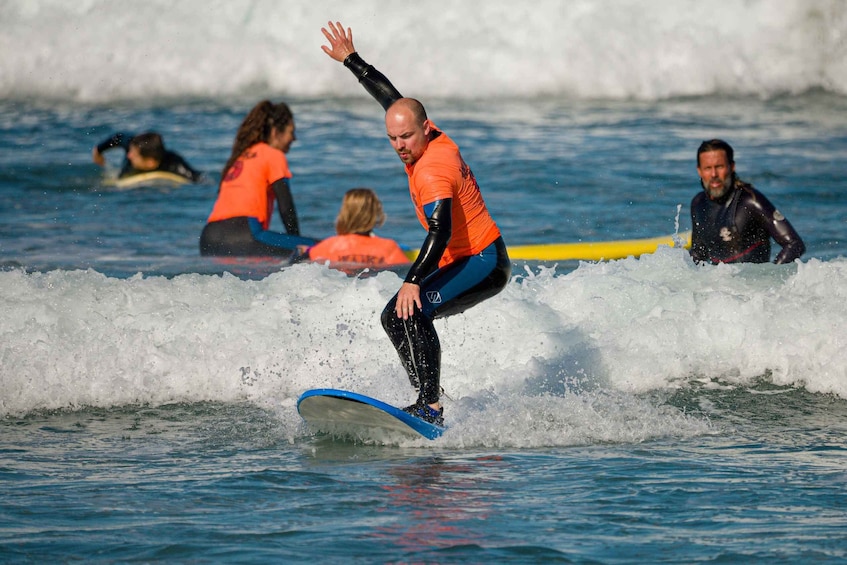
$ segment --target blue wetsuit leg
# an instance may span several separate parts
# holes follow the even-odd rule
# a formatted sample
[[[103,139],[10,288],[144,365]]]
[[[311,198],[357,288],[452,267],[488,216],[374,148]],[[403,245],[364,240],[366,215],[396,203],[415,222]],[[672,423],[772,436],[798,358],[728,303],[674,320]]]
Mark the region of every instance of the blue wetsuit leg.
[[[432,320],[460,313],[501,291],[507,283],[511,274],[511,264],[501,237],[479,254],[464,258],[434,272],[425,278],[421,284],[422,309],[406,320],[397,317],[395,310],[397,294],[386,305],[381,317],[382,325],[395,347],[414,387],[419,390],[418,403],[432,404],[438,401],[440,394],[440,343]]]

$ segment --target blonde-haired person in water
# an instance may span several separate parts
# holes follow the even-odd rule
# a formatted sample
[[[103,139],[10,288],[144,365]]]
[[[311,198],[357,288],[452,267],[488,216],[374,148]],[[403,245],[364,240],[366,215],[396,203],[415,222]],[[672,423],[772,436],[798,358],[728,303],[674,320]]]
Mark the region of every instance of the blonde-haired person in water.
[[[354,188],[345,193],[335,225],[337,235],[328,238],[307,249],[305,253],[309,260],[372,266],[389,266],[410,262],[395,240],[379,237],[373,234],[374,228],[383,225],[386,218],[381,202],[373,190],[365,188]]]

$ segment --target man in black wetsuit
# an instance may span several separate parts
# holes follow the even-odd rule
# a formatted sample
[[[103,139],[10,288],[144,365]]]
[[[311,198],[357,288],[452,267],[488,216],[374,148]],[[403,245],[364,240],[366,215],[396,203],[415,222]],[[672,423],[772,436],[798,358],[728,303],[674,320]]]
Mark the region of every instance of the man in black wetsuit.
[[[99,144],[92,150],[92,160],[102,167],[105,163],[103,152],[120,147],[126,151],[126,157],[118,178],[124,178],[139,174],[157,171],[169,172],[185,178],[191,182],[197,182],[202,179],[202,174],[191,167],[179,154],[165,149],[161,135],[154,132],[147,132],[132,137],[123,133],[117,133]]]
[[[737,178],[735,172],[734,151],[728,143],[718,138],[701,143],[697,153],[698,164],[697,169],[704,191],[696,195],[691,202],[692,234],[691,256],[696,262],[723,263],[738,263],[743,262],[762,263],[770,261],[771,237],[782,247],[774,262],[780,264],[792,262],[805,252],[805,244],[788,221],[771,203],[766,197],[751,185]]]

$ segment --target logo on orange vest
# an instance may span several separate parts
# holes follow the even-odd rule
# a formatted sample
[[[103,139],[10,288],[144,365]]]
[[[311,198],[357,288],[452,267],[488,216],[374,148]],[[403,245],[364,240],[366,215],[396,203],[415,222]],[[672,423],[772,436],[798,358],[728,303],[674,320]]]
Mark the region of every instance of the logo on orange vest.
[[[227,172],[223,180],[226,181],[231,181],[237,179],[241,175],[244,165],[243,161],[239,159],[235,162],[233,164]]]
[[[427,300],[432,304],[440,304],[442,301],[442,297],[438,291],[428,291],[426,294]]]

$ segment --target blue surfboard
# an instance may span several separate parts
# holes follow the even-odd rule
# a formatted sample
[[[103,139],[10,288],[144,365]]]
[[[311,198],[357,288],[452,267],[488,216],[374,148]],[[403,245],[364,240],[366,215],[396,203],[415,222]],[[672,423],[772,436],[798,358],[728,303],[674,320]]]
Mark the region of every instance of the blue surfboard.
[[[401,409],[376,399],[350,391],[331,389],[312,389],[303,393],[298,400],[297,407],[299,413],[309,426],[319,431],[365,439],[400,434],[407,437],[417,438],[421,437],[432,440],[441,436],[446,428],[425,421],[405,412]]]

